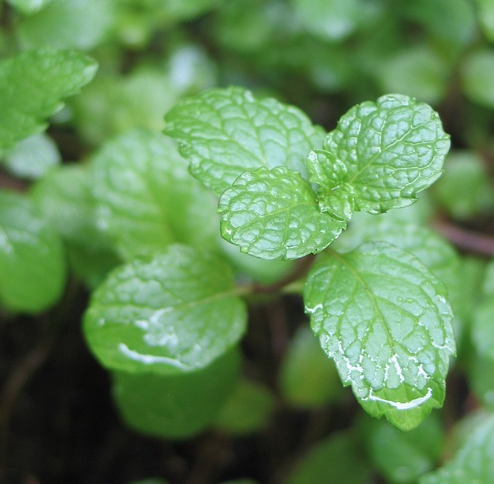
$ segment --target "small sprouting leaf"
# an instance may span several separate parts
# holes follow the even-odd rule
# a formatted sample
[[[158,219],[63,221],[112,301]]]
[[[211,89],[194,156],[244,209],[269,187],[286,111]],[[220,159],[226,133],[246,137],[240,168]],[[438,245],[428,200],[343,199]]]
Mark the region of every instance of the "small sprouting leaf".
[[[311,314],[311,326],[326,353],[335,360],[343,384],[352,386],[353,392],[366,411],[376,417],[384,416],[400,429],[409,430],[415,427],[435,408],[442,406],[445,392],[445,380],[451,356],[456,352],[452,326],[453,317],[444,286],[413,256],[387,243],[364,243],[354,251],[344,254],[332,253],[321,257],[308,276],[304,296],[307,312]]]
[[[238,176],[245,172],[254,171],[262,167],[271,168],[283,166],[306,175],[305,157],[314,146],[321,146],[324,134],[322,129],[313,125],[306,115],[297,108],[283,104],[271,98],[257,100],[250,92],[238,87],[231,87],[227,89],[212,89],[178,103],[165,117],[167,124],[165,133],[178,141],[180,145],[180,152],[191,164],[191,173],[218,195],[231,185]]]
[[[180,375],[134,374],[118,372],[114,373],[114,389],[113,394],[121,414],[127,424],[138,431],[150,435],[178,439],[186,438],[196,434],[213,423],[218,413],[231,394],[237,381],[240,368],[239,351],[233,350],[220,357],[202,370]]]
[[[65,281],[65,256],[61,241],[55,232],[50,229],[44,219],[40,216],[31,200],[27,196],[2,190],[0,194],[0,299],[8,308],[33,313],[47,309],[61,296]]]
[[[353,210],[377,213],[409,205],[416,200],[416,194],[428,187],[441,175],[443,160],[450,147],[449,136],[444,133],[438,114],[425,104],[403,95],[386,95],[378,99],[377,103],[365,102],[352,108],[340,120],[336,129],[327,135],[323,149],[312,151],[308,157],[308,168],[311,175],[310,180],[319,186],[318,195],[321,210],[347,221]]]
[[[451,461],[447,463],[444,467],[435,472],[428,474],[419,480],[419,484],[444,484],[489,483],[494,482],[494,459],[492,458],[494,446],[494,416],[490,416],[487,420],[478,425],[470,435]]]
[[[186,163],[178,154],[172,141],[161,135],[145,130],[134,130],[125,133],[110,141],[93,157],[93,192],[96,199],[98,223],[111,237],[123,257],[128,259],[136,255],[163,248],[173,242],[177,242],[204,247],[214,246],[217,242],[217,217],[214,197],[205,189],[188,173]]]
[[[220,198],[218,211],[221,215],[221,231],[223,238],[239,246],[242,251],[254,256],[266,259],[281,257],[287,259],[296,259],[311,253],[316,253],[327,247],[341,232],[346,226],[345,222],[336,221],[326,214],[319,211],[315,194],[308,182],[301,177],[300,173],[283,167],[277,167],[271,170],[261,168],[254,172],[245,172],[223,194]]]
[[[244,303],[236,294],[233,277],[229,266],[221,259],[211,253],[201,252],[186,246],[172,245],[166,252],[156,253],[150,258],[138,258],[114,270],[100,287],[94,292],[84,321],[86,337],[90,347],[102,365],[112,370],[133,373],[152,373],[166,375],[194,371],[205,367],[235,344],[243,334],[246,324],[246,315]]]
[[[0,150],[5,150],[12,147],[20,140],[43,130],[45,126],[45,119],[60,109],[62,99],[75,93],[92,79],[96,71],[97,66],[94,60],[78,52],[72,51],[59,51],[47,49],[24,52],[14,57],[0,62],[0,104],[2,108],[2,114],[0,122]]]

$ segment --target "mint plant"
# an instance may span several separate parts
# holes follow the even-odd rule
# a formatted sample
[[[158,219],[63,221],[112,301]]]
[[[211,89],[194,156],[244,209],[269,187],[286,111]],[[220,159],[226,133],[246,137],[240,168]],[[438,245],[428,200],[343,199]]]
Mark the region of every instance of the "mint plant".
[[[0,0],[0,280],[0,480],[54,482],[146,482],[187,484],[268,483],[349,483],[424,484],[494,480],[488,457],[493,439],[493,239],[492,128],[493,11],[488,0],[389,1],[215,0]]]

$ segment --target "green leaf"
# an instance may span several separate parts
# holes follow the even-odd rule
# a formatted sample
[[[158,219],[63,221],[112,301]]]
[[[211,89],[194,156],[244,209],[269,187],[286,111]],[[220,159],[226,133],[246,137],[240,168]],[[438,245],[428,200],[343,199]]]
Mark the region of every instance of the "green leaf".
[[[475,2],[477,5],[478,15],[480,27],[481,27],[484,34],[490,42],[494,41],[494,3],[490,0],[476,0]]]
[[[322,350],[319,343],[308,327],[301,327],[291,341],[280,369],[280,389],[285,399],[292,405],[304,408],[319,407],[335,399],[341,393],[341,387],[335,367]]]
[[[409,430],[415,427],[435,408],[442,406],[445,392],[445,379],[449,366],[450,357],[456,352],[452,326],[453,317],[443,286],[415,257],[385,242],[363,244],[358,249],[346,254],[331,253],[322,257],[309,273],[304,294],[306,310],[311,316],[311,325],[314,332],[320,339],[322,348],[335,362],[344,385],[350,385],[359,402],[367,412],[376,417],[384,416],[400,429]]]
[[[253,383],[245,379],[240,379],[232,394],[221,409],[215,420],[215,426],[233,435],[247,435],[261,430],[266,424],[274,406],[274,397],[266,388],[258,384]]]
[[[43,130],[45,126],[45,119],[60,109],[62,99],[75,93],[93,78],[97,67],[95,61],[80,53],[72,51],[57,51],[45,49],[24,52],[14,57],[0,62],[0,104],[2,108],[2,116],[0,122],[0,150],[5,150],[11,148],[20,140]]]
[[[53,0],[8,0],[10,4],[25,14],[30,14],[34,13],[43,8]]]
[[[84,319],[85,334],[91,349],[102,365],[112,370],[133,373],[149,373],[165,375],[184,373],[204,368],[238,342],[245,330],[246,316],[244,302],[237,296],[230,267],[216,256],[184,246],[175,245],[149,258],[138,258],[112,272],[102,285],[94,293]]]
[[[27,196],[2,190],[0,194],[0,299],[9,309],[32,313],[36,313],[46,309],[56,302],[63,292],[66,272],[64,251],[60,240],[55,232],[50,229],[37,211],[34,205]]]
[[[298,172],[282,167],[271,169],[261,168],[254,172],[245,172],[223,194],[220,199],[218,210],[221,215],[221,235],[228,241],[240,246],[241,251],[260,258],[269,259],[280,257],[287,259],[296,259],[311,253],[316,253],[327,247],[341,232],[347,225],[343,222],[333,220],[330,216],[319,211],[315,194],[310,185]]]
[[[494,380],[492,376],[494,373],[494,359],[484,357],[478,354],[474,354],[468,372],[468,380],[471,387],[475,394],[480,400],[485,408],[494,411]]]
[[[240,368],[240,360],[238,351],[230,351],[200,371],[179,375],[131,374],[118,372],[114,374],[114,386],[113,395],[123,419],[131,427],[140,432],[150,435],[178,439],[188,438],[212,424],[218,412],[230,395],[237,380]]]
[[[494,482],[494,460],[492,459],[494,448],[494,416],[491,415],[488,419],[477,427],[471,432],[466,441],[450,462],[437,471],[427,475],[420,479],[419,484],[444,484],[489,483]]]
[[[449,136],[444,133],[439,117],[429,106],[403,95],[386,95],[378,99],[377,103],[365,102],[352,108],[339,120],[337,128],[328,134],[324,143],[324,149],[311,152],[308,157],[308,166],[312,182],[318,185],[319,204],[321,209],[343,220],[348,220],[354,210],[378,213],[394,208],[404,207],[416,201],[416,194],[430,186],[441,174],[443,161],[450,147]]]
[[[490,181],[484,161],[477,153],[468,151],[455,151],[446,157],[445,172],[434,188],[434,193],[442,206],[452,217],[462,220],[474,217],[479,214],[486,214],[494,208],[494,197],[492,184]]]
[[[304,113],[292,106],[285,105],[271,98],[257,99],[250,92],[238,87],[232,87],[225,89],[212,89],[178,103],[165,117],[167,125],[164,132],[178,141],[180,145],[180,153],[190,162],[193,175],[219,195],[235,181],[242,173],[255,170],[262,167],[271,168],[283,166],[306,175],[305,158],[310,149],[321,144],[323,137],[322,129],[314,126]]]
[[[35,15],[30,16],[21,20],[17,28],[17,32],[24,47],[29,48],[47,47],[64,49],[69,48],[84,50],[93,49],[109,32],[115,19],[115,7],[116,3],[112,0],[51,0],[48,5]]]
[[[444,433],[439,420],[430,416],[419,427],[406,433],[402,432],[384,421],[369,421],[365,433],[370,456],[376,468],[380,470],[390,483],[403,484],[415,484],[420,476],[429,471],[435,466],[441,456],[444,442]]]
[[[174,242],[178,242],[207,248],[216,246],[218,238],[217,229],[216,200],[188,173],[186,164],[177,153],[172,141],[161,135],[142,130],[135,130],[123,134],[106,144],[93,158],[93,191],[97,204],[97,215],[98,223],[110,236],[123,257],[129,259],[136,255],[162,248]]]
[[[12,149],[5,154],[5,158],[3,162],[8,171],[17,177],[23,178],[34,179],[40,178],[47,173],[49,169],[55,166],[61,162],[61,157],[57,147],[53,140],[43,133],[38,133],[21,141]]]
[[[472,325],[472,338],[476,348],[480,355],[494,362],[494,296],[491,295],[490,297],[480,303],[474,310]]]
[[[494,74],[494,51],[489,48],[482,48],[468,53],[463,62],[461,74],[463,89],[464,93],[471,101],[490,108],[494,107],[494,87],[490,80]]]
[[[343,2],[339,0],[292,0],[295,11],[303,25],[308,31],[324,39],[336,41],[346,37],[354,31],[360,21],[361,6],[359,0],[346,0]]]
[[[370,470],[364,458],[362,451],[352,435],[348,434],[338,434],[330,437],[319,443],[309,451],[307,455],[300,461],[286,481],[289,484],[320,484],[325,483],[352,484],[364,484],[369,482],[369,476]]]

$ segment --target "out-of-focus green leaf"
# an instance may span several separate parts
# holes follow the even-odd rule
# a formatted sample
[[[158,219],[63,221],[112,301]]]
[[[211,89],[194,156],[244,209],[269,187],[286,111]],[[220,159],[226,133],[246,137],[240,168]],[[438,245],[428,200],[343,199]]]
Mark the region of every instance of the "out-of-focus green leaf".
[[[462,84],[465,95],[474,102],[490,108],[494,107],[494,84],[490,81],[494,76],[494,50],[490,48],[484,47],[471,52],[464,60],[461,71]]]
[[[244,379],[240,379],[232,394],[221,409],[215,420],[215,426],[229,433],[236,435],[245,435],[256,432],[263,428],[267,421],[274,406],[274,398],[267,388]]]
[[[234,350],[222,356],[200,371],[179,375],[166,376],[153,374],[144,374],[114,373],[114,397],[120,412],[126,423],[137,431],[150,435],[178,439],[187,438],[198,433],[213,423],[218,412],[233,390],[239,374],[240,360],[238,352]]]
[[[444,432],[438,419],[431,416],[424,421],[420,426],[406,433],[399,430],[384,421],[373,420],[368,422],[365,431],[365,436],[372,461],[391,484],[414,484],[420,476],[434,468],[442,453],[444,441]]]
[[[54,48],[72,48],[82,50],[89,50],[95,47],[109,32],[114,22],[116,1],[111,0],[51,0],[49,4],[35,15],[22,19],[18,27],[18,32],[21,42],[28,48],[38,48],[44,46]]]
[[[355,440],[350,434],[337,434],[326,439],[315,446],[298,462],[293,471],[286,480],[287,484],[318,484],[334,482],[340,484],[365,484],[368,482],[370,471],[369,467],[364,457],[364,453]]]
[[[8,2],[20,11],[25,14],[32,14],[43,8],[53,0],[8,0]]]
[[[218,239],[217,230],[216,200],[188,173],[186,164],[178,154],[172,141],[161,135],[142,130],[134,130],[123,134],[108,142],[92,159],[93,171],[93,192],[96,200],[98,223],[114,241],[118,250],[123,257],[129,259],[135,255],[161,249],[172,243],[177,242],[198,246],[204,248],[216,248]]]
[[[55,303],[62,294],[66,277],[65,257],[61,241],[58,236],[48,225],[38,212],[28,196],[3,190],[0,193],[0,300],[9,309],[32,313],[43,311]]]
[[[491,458],[494,454],[494,416],[491,415],[488,419],[473,430],[451,461],[437,471],[426,475],[420,479],[419,484],[456,484],[477,483],[486,484],[494,481],[494,459]]]
[[[308,327],[302,327],[293,337],[280,369],[280,386],[284,397],[289,403],[298,407],[316,407],[326,404],[341,393],[341,387],[336,369],[333,363],[322,350],[318,341]]]
[[[11,148],[20,140],[43,130],[45,126],[45,119],[59,110],[63,99],[78,92],[80,88],[92,79],[96,71],[97,65],[92,59],[78,52],[72,51],[58,51],[46,49],[23,52],[14,57],[0,62],[0,104],[2,108],[2,115],[0,121],[0,151]]]
[[[21,141],[12,149],[8,151],[5,155],[4,165],[12,174],[20,178],[37,179],[42,177],[52,167],[60,163],[61,159],[57,146],[49,137],[42,133],[38,133]]]
[[[494,206],[494,188],[490,182],[484,161],[475,152],[463,151],[454,151],[446,159],[444,174],[434,187],[434,193],[442,206],[452,216],[457,219],[463,220],[476,215],[488,213]]]

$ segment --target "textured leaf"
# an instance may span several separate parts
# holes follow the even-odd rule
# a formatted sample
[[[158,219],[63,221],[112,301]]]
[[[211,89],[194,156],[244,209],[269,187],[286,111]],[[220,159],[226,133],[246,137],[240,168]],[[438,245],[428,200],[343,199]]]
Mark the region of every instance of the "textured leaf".
[[[240,176],[231,187],[226,190],[220,198],[218,211],[221,215],[221,233],[225,239],[239,246],[242,251],[254,256],[266,259],[281,257],[287,259],[296,259],[311,253],[317,253],[329,245],[347,225],[343,222],[335,221],[327,214],[321,213],[318,209],[316,197],[309,183],[303,179],[299,173],[283,167],[278,167],[271,170],[261,168],[254,172],[247,172]]]
[[[171,438],[186,438],[196,434],[213,423],[218,413],[232,392],[237,381],[240,368],[240,359],[237,351],[230,351],[200,371],[180,375],[132,374],[118,372],[114,374],[114,389],[113,394],[120,412],[126,423],[136,430],[149,435]]]
[[[352,484],[364,484],[369,482],[369,468],[363,456],[363,452],[353,437],[349,434],[336,434],[326,439],[314,446],[302,460],[297,465],[292,473],[286,481],[289,484],[320,484],[325,483]]]
[[[18,34],[23,45],[28,48],[34,48],[48,46],[54,48],[70,48],[82,50],[88,50],[95,47],[109,32],[114,22],[116,13],[115,8],[118,2],[111,0],[51,0],[45,8],[36,14],[22,19],[17,27]]]
[[[414,428],[435,408],[442,406],[445,390],[445,378],[448,370],[450,358],[455,352],[451,309],[445,298],[445,288],[415,257],[387,243],[364,243],[355,251],[341,255],[334,253],[322,257],[309,274],[304,295],[307,312],[311,314],[311,326],[326,353],[334,359],[344,385],[351,385],[354,393],[365,410],[374,416],[384,416],[397,427],[406,430]]]
[[[96,63],[88,57],[80,53],[72,51],[56,51],[47,49],[23,52],[17,56],[0,62],[0,104],[2,108],[2,116],[0,120],[0,150],[6,150],[22,139],[43,130],[45,126],[45,119],[60,109],[62,99],[75,93],[84,85],[92,79],[96,71]]]
[[[494,460],[492,457],[494,454],[494,416],[490,416],[487,420],[478,426],[469,436],[466,441],[450,462],[436,472],[427,475],[420,479],[419,484],[484,484],[494,482]]]
[[[353,211],[359,210],[378,213],[408,205],[416,201],[416,194],[428,187],[441,175],[443,160],[450,147],[449,136],[445,134],[438,116],[428,105],[403,95],[387,95],[378,99],[377,103],[365,102],[352,108],[340,120],[336,129],[328,134],[324,143],[324,149],[311,152],[308,157],[308,167],[311,174],[311,181],[319,186],[320,209],[346,221]]]
[[[271,168],[283,166],[306,175],[305,159],[309,151],[315,146],[321,146],[324,132],[318,127],[313,126],[309,119],[297,108],[283,104],[273,99],[256,99],[249,91],[236,87],[225,89],[213,89],[179,102],[165,117],[167,124],[165,133],[177,140],[180,145],[180,152],[191,164],[191,172],[203,183],[219,195],[235,181],[242,173],[255,170],[262,167]]]
[[[128,264],[116,269],[93,294],[89,308],[84,318],[85,332],[90,347],[102,365],[112,370],[133,373],[175,374],[197,370],[205,367],[235,344],[245,331],[246,317],[244,304],[236,294],[230,267],[215,255],[197,251],[189,247],[173,245],[165,252],[148,259],[135,259]]]
[[[62,293],[65,281],[65,256],[61,242],[56,233],[49,228],[27,196],[2,190],[0,194],[0,299],[8,308],[33,313],[44,310],[56,302]]]
[[[93,175],[94,193],[97,204],[97,216],[99,224],[111,236],[120,252],[125,258],[162,248],[174,242],[178,242],[205,247],[215,246],[217,239],[217,218],[214,198],[188,173],[186,164],[177,153],[173,143],[162,135],[142,130],[135,130],[123,134],[108,143],[93,159]]]
[[[374,464],[391,483],[402,484],[415,484],[420,476],[434,468],[441,456],[444,443],[444,432],[438,419],[429,416],[418,428],[406,433],[402,432],[384,421],[370,420],[365,430],[365,434],[367,441],[370,456]]]

